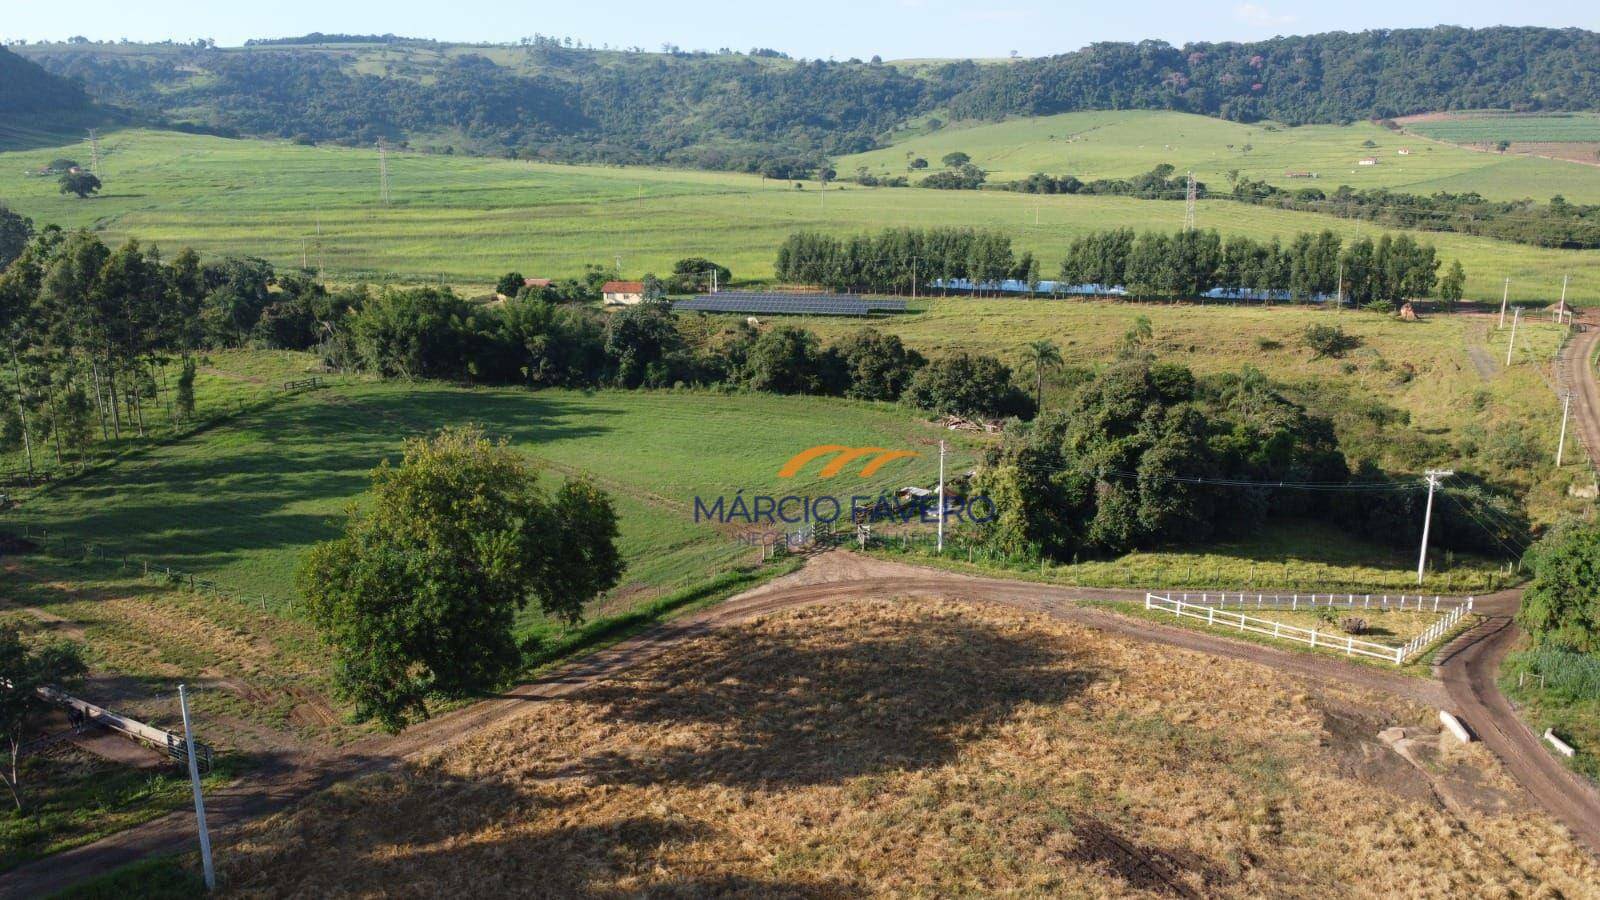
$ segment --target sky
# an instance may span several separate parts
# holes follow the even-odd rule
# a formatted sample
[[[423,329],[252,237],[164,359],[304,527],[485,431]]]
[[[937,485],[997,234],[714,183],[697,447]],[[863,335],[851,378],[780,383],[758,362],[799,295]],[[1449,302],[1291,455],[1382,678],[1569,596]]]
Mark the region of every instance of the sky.
[[[148,40],[210,38],[227,47],[251,38],[323,33],[386,33],[443,40],[509,42],[538,33],[573,38],[597,46],[660,48],[668,42],[687,50],[768,47],[807,58],[883,58],[1040,56],[1070,51],[1094,41],[1157,38],[1176,44],[1197,40],[1252,40],[1287,34],[1430,26],[1536,25],[1600,30],[1600,4],[1575,0],[1527,0],[1513,4],[1475,0],[1349,0],[1315,5],[1283,0],[1238,0],[1212,3],[1145,0],[1052,3],[1041,0],[819,0],[782,8],[755,0],[601,0],[553,3],[477,0],[421,3],[404,0],[269,0],[260,4],[209,0],[72,0],[4,0],[0,39],[57,40],[80,34],[93,39]]]

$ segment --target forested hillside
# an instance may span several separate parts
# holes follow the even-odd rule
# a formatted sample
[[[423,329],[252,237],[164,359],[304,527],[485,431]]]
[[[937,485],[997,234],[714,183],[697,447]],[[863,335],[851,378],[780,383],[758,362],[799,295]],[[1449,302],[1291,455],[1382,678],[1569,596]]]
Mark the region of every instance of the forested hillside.
[[[89,106],[89,99],[77,85],[65,79],[50,74],[34,63],[0,47],[0,114],[8,117],[17,116],[28,116],[43,112],[81,109]]]
[[[555,159],[654,162],[764,172],[778,178],[804,176],[822,156],[869,150],[911,117],[995,118],[1086,109],[1175,109],[1245,121],[1269,118],[1292,124],[1344,121],[1459,108],[1600,109],[1600,35],[1571,28],[1429,29],[1337,33],[1226,44],[1102,43],[1054,57],[987,66],[966,62],[912,66],[856,61],[795,61],[772,51],[700,53],[593,50],[544,37],[514,45],[452,45],[400,38],[309,35],[225,50],[208,45],[49,44],[20,48],[52,72],[80,79],[98,99],[217,131],[366,144],[382,138],[433,149]]]
[[[990,118],[1013,114],[1036,115],[1084,109],[1173,109],[1244,121],[1271,119],[1290,124],[1384,118],[1433,111],[1482,108],[1588,110],[1600,103],[1600,34],[1579,29],[1511,28],[1468,29],[1442,26],[1430,29],[1385,30],[1286,37],[1251,43],[1192,43],[1177,48],[1160,41],[1095,44],[1078,52],[980,71],[978,84],[951,100],[951,110],[956,116]]]

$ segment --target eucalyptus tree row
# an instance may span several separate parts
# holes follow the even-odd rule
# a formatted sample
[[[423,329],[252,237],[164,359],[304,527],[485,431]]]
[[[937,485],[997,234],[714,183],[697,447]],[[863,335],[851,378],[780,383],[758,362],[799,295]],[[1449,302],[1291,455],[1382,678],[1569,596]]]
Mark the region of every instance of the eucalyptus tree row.
[[[8,370],[4,408],[0,412],[0,439],[6,448],[19,447],[31,476],[42,454],[53,454],[57,464],[65,467],[69,453],[80,465],[97,432],[103,440],[134,434],[144,436],[150,428],[149,403],[158,396],[157,379],[166,380],[167,366],[178,361],[177,408],[168,410],[169,421],[188,417],[193,411],[194,352],[202,341],[200,308],[207,292],[199,258],[191,249],[179,253],[169,264],[155,248],[147,250],[133,239],[113,250],[89,232],[68,233],[48,226],[0,273],[0,339]]]

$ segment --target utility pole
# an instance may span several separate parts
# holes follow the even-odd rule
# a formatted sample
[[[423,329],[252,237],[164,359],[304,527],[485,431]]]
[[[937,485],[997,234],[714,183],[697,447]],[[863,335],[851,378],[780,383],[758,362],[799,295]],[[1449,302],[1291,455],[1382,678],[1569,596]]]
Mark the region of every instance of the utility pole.
[[[1187,175],[1185,220],[1183,230],[1191,233],[1196,227],[1196,211],[1197,185],[1191,169]]]
[[[1571,276],[1568,274],[1563,276],[1563,282],[1557,314],[1557,323],[1561,322],[1565,315],[1566,311],[1566,298],[1569,278]]]
[[[919,261],[917,257],[912,257],[912,300],[917,299],[918,293],[918,263]]]
[[[938,499],[937,548],[938,554],[942,555],[944,544],[945,492],[945,457],[946,447],[945,442],[940,440],[940,449],[939,480],[937,493]]]
[[[1564,449],[1565,435],[1568,424],[1572,395],[1570,389],[1564,394],[1563,414],[1556,456],[1556,465],[1558,469],[1562,464]]]
[[[1513,308],[1513,324],[1509,341],[1506,362],[1508,368],[1511,364],[1517,327],[1520,317],[1520,307]]]
[[[1343,282],[1343,278],[1342,274],[1343,268],[1342,254],[1338,261],[1336,285],[1337,283],[1336,294],[1336,312],[1342,311],[1344,305]]]
[[[91,145],[91,173],[98,178],[100,174],[99,163],[100,159],[97,129],[91,128],[88,131],[89,138]]]
[[[380,202],[386,206],[390,203],[389,175],[386,152],[386,148],[381,138],[377,145],[380,168]]]
[[[1504,282],[1502,304],[1500,311],[1499,323],[1497,326],[1497,330],[1503,329],[1504,325],[1504,318],[1507,305],[1509,289],[1509,278],[1505,278]]]
[[[179,684],[179,694],[185,737],[189,768],[196,812],[204,879],[208,891],[215,891],[215,879],[208,831],[206,821],[203,797],[190,721],[185,685]]]
[[[1428,480],[1428,496],[1417,573],[1417,582],[1419,586],[1423,583],[1428,539],[1431,523],[1431,514],[1435,489],[1441,479],[1454,475],[1453,470],[1430,470],[1425,473]]]

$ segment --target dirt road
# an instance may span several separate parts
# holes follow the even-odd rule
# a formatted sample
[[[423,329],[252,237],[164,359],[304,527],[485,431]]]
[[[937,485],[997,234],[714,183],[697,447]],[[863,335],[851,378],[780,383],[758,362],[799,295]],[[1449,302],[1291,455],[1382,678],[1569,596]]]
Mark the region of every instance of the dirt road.
[[[1600,827],[1558,779],[1565,771],[1546,772],[1536,743],[1530,756],[1515,741],[1517,728],[1531,739],[1509,708],[1488,701],[1498,698],[1491,675],[1486,682],[1465,677],[1483,651],[1462,650],[1446,667],[1444,684],[1333,658],[1273,648],[1126,617],[1081,603],[1086,600],[1142,599],[1143,591],[1071,588],[962,575],[863,558],[842,550],[821,555],[800,571],[694,615],[659,626],[505,694],[435,718],[396,737],[373,737],[326,755],[278,759],[239,784],[208,797],[208,814],[218,845],[225,848],[229,833],[243,822],[271,813],[335,782],[386,768],[417,752],[447,747],[514,717],[541,699],[558,697],[615,674],[675,644],[722,626],[780,610],[866,598],[928,596],[996,603],[1037,612],[1142,641],[1258,663],[1293,676],[1319,681],[1334,680],[1388,692],[1437,708],[1455,702],[1478,733],[1508,736],[1491,744],[1533,796],[1576,831],[1588,825],[1587,841],[1600,848]],[[154,853],[187,849],[194,843],[192,813],[178,813],[17,869],[0,878],[0,895],[38,897]],[[1506,593],[1487,600],[1496,609],[1513,609],[1517,596]],[[1447,694],[1446,686],[1459,679],[1466,685],[1464,699]],[[1478,644],[1491,650],[1498,645],[1485,640]]]
[[[1571,413],[1573,437],[1577,437],[1579,446],[1573,447],[1569,440],[1568,451],[1588,452],[1595,465],[1600,468],[1600,387],[1593,367],[1589,363],[1600,340],[1600,329],[1592,326],[1579,326],[1585,328],[1574,336],[1563,351],[1559,364],[1558,379],[1562,387],[1572,392],[1573,402]]]

